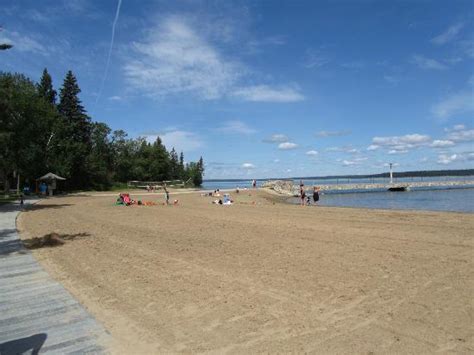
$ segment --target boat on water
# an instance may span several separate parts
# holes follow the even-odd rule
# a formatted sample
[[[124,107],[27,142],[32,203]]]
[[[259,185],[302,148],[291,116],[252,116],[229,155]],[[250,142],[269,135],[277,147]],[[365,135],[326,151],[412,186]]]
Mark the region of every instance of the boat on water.
[[[409,186],[392,186],[388,188],[388,191],[396,192],[400,192],[409,191]]]

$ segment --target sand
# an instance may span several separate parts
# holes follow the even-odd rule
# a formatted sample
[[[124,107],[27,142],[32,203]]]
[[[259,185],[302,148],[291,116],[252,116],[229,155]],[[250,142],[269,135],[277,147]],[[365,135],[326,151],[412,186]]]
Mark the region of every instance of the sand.
[[[18,216],[18,224],[22,238],[40,237],[52,232],[69,236],[62,246],[32,250],[34,255],[52,276],[59,281],[109,330],[116,341],[113,352],[122,353],[158,352],[303,353],[424,353],[441,352],[472,353],[474,349],[474,251],[474,214],[377,210],[297,206],[278,203],[268,194],[241,192],[233,206],[212,206],[210,198],[195,194],[171,195],[180,200],[177,206],[122,207],[113,205],[115,198],[110,196],[50,198]],[[145,199],[163,202],[163,197],[155,195]]]

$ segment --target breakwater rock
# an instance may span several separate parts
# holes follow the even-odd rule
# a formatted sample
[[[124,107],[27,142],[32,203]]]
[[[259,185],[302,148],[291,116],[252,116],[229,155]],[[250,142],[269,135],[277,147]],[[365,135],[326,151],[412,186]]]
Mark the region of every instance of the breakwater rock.
[[[298,187],[293,184],[293,181],[287,180],[272,180],[264,182],[261,186],[262,188],[266,188],[274,191],[278,193],[278,194],[292,196],[297,195],[299,192]]]
[[[358,183],[336,184],[318,185],[321,191],[335,191],[358,190],[377,190],[401,187],[408,189],[412,188],[425,187],[443,187],[448,188],[453,187],[474,186],[474,180],[464,180],[462,181],[426,181],[395,183],[392,184],[388,183]],[[263,183],[261,186],[274,191],[282,195],[295,196],[299,196],[299,186],[294,184],[292,180],[271,180]],[[311,186],[306,186],[307,190],[311,189]]]
[[[261,187],[272,190],[282,195],[294,196],[299,191],[293,183],[293,181],[285,180],[268,180],[270,181],[265,181],[261,186]]]

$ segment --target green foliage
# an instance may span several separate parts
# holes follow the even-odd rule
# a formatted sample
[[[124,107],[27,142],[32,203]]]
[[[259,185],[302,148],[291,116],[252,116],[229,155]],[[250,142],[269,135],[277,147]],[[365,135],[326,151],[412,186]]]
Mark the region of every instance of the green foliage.
[[[48,145],[49,136],[58,118],[56,110],[38,95],[34,83],[21,74],[0,73],[0,176],[3,180],[6,189],[8,189],[9,181],[15,171],[20,172],[22,176],[31,177],[38,173],[43,173],[49,164]]]
[[[60,91],[60,99],[58,109],[62,119],[62,123],[58,130],[61,142],[57,156],[63,158],[58,161],[59,171],[68,179],[67,182],[68,187],[74,189],[81,189],[89,187],[93,185],[87,164],[88,157],[91,152],[92,144],[91,140],[92,126],[90,118],[87,114],[78,96],[81,91],[72,72],[68,71],[64,80],[63,86]]]
[[[52,105],[56,105],[56,92],[53,88],[52,81],[52,79],[46,68],[45,68],[41,77],[40,82],[37,86],[38,94],[42,97],[48,102]]]
[[[63,188],[72,190],[83,189],[105,190],[120,186],[130,180],[157,181],[177,179],[186,180],[190,179],[196,185],[201,185],[204,171],[202,158],[196,163],[185,164],[183,152],[179,156],[173,147],[169,153],[159,137],[152,143],[141,137],[134,139],[129,138],[123,130],[112,131],[105,123],[91,121],[79,98],[81,90],[73,73],[69,71],[60,90],[59,102],[56,106],[56,92],[53,87],[51,77],[45,68],[39,84],[35,84],[23,75],[17,74],[0,73],[0,176],[7,190],[15,171],[19,172],[22,179],[33,185],[36,178],[50,171],[67,178]]]

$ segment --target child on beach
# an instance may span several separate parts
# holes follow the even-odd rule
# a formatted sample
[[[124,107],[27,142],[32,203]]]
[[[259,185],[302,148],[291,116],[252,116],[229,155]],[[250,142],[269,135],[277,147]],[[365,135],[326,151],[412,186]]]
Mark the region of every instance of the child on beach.
[[[300,184],[300,194],[301,202],[301,206],[304,206],[305,204],[306,193],[305,192],[303,181],[301,179]]]
[[[314,186],[313,189],[313,199],[315,205],[319,200],[319,194],[320,188],[316,186]]]

